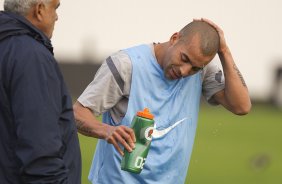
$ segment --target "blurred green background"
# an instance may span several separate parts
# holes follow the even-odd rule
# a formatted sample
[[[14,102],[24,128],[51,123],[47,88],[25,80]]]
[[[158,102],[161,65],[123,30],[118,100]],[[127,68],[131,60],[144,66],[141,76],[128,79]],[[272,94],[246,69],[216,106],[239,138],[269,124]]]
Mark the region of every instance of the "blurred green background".
[[[198,123],[198,127],[192,156],[185,184],[282,184],[282,111],[270,105],[264,104],[254,104],[252,110],[247,116],[236,116],[219,106],[213,107],[209,105],[202,104]],[[82,184],[89,184],[87,178],[95,149],[96,139],[79,135],[81,147],[83,168],[82,179]]]

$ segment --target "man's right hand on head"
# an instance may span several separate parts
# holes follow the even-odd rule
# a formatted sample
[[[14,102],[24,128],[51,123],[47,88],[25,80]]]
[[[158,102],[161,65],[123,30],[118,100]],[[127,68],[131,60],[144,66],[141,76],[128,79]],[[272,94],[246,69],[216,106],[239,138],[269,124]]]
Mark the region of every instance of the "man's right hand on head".
[[[133,129],[126,126],[120,125],[122,126],[113,126],[107,125],[106,130],[106,134],[105,139],[108,143],[113,144],[113,145],[119,153],[123,156],[125,154],[119,145],[120,144],[129,152],[130,152],[135,148],[135,144],[136,140],[135,135]]]

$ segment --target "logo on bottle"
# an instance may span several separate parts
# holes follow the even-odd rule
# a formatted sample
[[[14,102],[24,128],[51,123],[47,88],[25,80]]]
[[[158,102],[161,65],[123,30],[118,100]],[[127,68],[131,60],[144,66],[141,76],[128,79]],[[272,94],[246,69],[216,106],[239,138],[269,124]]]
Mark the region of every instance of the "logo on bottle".
[[[146,140],[151,141],[152,140],[152,136],[154,129],[154,127],[150,127],[146,128],[145,132],[145,136]]]
[[[139,156],[138,155],[135,161],[135,164],[134,165],[136,168],[143,169],[144,163],[145,165],[146,158]]]

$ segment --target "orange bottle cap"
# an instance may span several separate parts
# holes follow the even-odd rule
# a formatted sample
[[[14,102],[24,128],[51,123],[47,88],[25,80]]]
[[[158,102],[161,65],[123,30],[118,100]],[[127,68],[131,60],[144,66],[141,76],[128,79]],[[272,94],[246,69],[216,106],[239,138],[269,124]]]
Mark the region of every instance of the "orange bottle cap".
[[[144,110],[143,111],[139,111],[137,112],[137,116],[143,117],[149,119],[153,119],[154,117],[154,115],[150,113],[149,109],[148,108],[144,108]]]

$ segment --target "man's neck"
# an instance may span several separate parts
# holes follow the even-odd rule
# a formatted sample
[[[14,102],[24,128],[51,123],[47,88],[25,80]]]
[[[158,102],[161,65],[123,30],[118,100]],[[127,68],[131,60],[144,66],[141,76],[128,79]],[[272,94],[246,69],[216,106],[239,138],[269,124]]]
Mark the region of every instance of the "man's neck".
[[[163,67],[163,58],[167,49],[169,45],[169,42],[166,42],[162,43],[154,43],[154,50],[156,58],[158,63],[161,67],[162,69]]]

